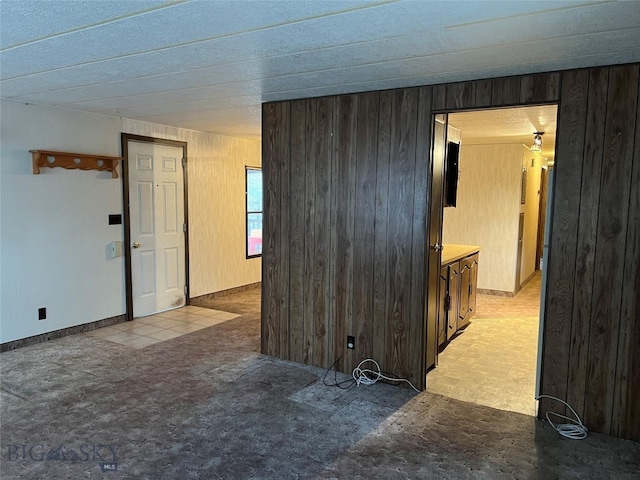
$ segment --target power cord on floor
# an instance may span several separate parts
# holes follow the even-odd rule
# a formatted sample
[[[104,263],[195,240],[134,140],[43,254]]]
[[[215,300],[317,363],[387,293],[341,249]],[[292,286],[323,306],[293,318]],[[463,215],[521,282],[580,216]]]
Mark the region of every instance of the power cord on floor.
[[[337,370],[334,370],[334,383],[327,383],[327,377],[330,371],[338,364],[342,357],[341,355],[326,371],[322,381],[325,386],[334,386],[345,390],[350,388],[354,385],[372,385],[381,379],[394,382],[407,382],[416,392],[421,393],[408,379],[396,377],[392,374],[386,372],[382,372],[378,363],[373,359],[368,359],[362,360],[352,372],[353,378],[338,382],[337,377]],[[362,367],[368,362],[375,364],[375,370]]]
[[[375,360],[370,358],[362,361],[353,369],[352,375],[357,385],[363,384],[366,385],[374,385],[378,380],[382,379],[395,382],[407,382],[416,392],[420,393],[420,391],[408,380],[404,378],[393,377],[383,374],[379,365]],[[373,363],[375,366],[375,371],[362,366],[367,363]]]
[[[570,409],[576,418],[574,419],[548,410],[545,415],[547,421],[560,435],[570,439],[579,440],[587,437],[588,431],[586,427],[582,423],[580,418],[573,408],[566,402],[556,397],[548,395],[539,395],[535,400],[539,400],[542,398],[548,398],[560,402]],[[550,414],[569,421],[571,423],[558,424],[554,423],[550,418]]]
[[[334,386],[345,390],[350,388],[357,383],[351,378],[350,379],[338,382],[337,377],[337,370],[334,370],[334,384],[327,383],[326,379],[328,374],[338,363],[342,359],[341,355],[327,370],[323,378],[323,384],[326,386]]]

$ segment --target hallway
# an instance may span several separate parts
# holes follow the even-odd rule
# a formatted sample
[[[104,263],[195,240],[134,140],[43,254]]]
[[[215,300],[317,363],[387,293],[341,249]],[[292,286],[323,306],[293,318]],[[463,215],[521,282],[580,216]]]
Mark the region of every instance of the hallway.
[[[536,416],[535,388],[538,340],[541,276],[539,272],[513,297],[477,294],[476,314],[469,325],[440,353],[438,367],[427,375],[427,391],[466,402]]]

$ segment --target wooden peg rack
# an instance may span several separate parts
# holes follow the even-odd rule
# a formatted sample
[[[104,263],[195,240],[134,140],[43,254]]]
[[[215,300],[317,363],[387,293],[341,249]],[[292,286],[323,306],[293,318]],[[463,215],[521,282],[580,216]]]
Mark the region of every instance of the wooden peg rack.
[[[67,169],[96,170],[103,171],[108,171],[112,173],[112,178],[118,178],[116,167],[122,159],[122,157],[114,157],[89,154],[83,154],[63,152],[39,150],[29,150],[32,154],[33,170],[33,174],[39,174],[42,167],[61,167]]]

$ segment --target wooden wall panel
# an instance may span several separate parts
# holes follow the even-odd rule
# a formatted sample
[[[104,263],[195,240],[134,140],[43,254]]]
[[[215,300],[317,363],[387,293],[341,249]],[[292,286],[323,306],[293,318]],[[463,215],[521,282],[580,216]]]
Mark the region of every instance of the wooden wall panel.
[[[270,158],[269,162],[263,165],[263,186],[264,203],[263,232],[262,283],[263,293],[261,302],[262,308],[261,344],[263,353],[275,356],[288,356],[288,352],[283,352],[281,348],[281,336],[289,330],[281,325],[280,310],[281,263],[280,236],[280,221],[282,213],[280,201],[281,189],[280,167],[282,160],[282,153],[289,149],[282,144],[282,138],[288,136],[288,130],[287,113],[290,106],[287,102],[277,104],[269,104],[264,107],[263,114],[263,130],[265,139],[263,143],[263,158]]]
[[[589,72],[587,103],[583,106],[590,105],[585,117],[586,125],[583,139],[584,149],[582,165],[581,197],[579,207],[576,259],[576,273],[571,324],[572,328],[569,354],[568,383],[572,387],[567,394],[567,401],[581,417],[584,416],[584,393],[586,386],[586,376],[588,360],[588,345],[590,333],[591,303],[591,291],[593,283],[598,211],[600,196],[600,181],[602,169],[604,131],[608,82],[608,69],[599,69]]]
[[[522,76],[520,83],[520,94],[519,103],[524,104],[549,103],[551,101],[555,101],[559,100],[560,74],[556,73],[545,73]]]
[[[518,105],[520,102],[521,77],[509,77],[505,78],[494,79],[492,82],[492,93],[491,106],[494,107],[510,105]]]
[[[331,160],[332,136],[332,103],[330,98],[317,99],[315,151],[315,217],[314,232],[315,244],[313,269],[314,313],[314,365],[328,367],[333,361],[326,363],[332,358],[331,323],[331,313],[332,297],[330,272],[331,264],[331,189],[332,183]]]
[[[388,293],[386,314],[387,330],[385,352],[383,369],[404,377],[408,376],[408,354],[414,354],[407,349],[410,305],[411,251],[413,217],[413,198],[415,161],[418,94],[418,89],[394,90],[392,97],[389,180],[389,202],[387,223],[388,273]]]
[[[446,91],[445,108],[448,110],[452,110],[470,108],[474,107],[476,104],[476,82],[459,82],[461,83],[448,84],[446,87]]]
[[[374,247],[373,321],[372,358],[377,359],[383,358],[386,350],[386,343],[388,320],[386,316],[387,312],[387,304],[389,296],[388,287],[389,283],[387,234],[388,220],[390,160],[390,146],[392,95],[390,91],[380,92],[377,139],[376,180]]]
[[[430,186],[429,177],[431,134],[431,114],[432,88],[424,87],[418,90],[415,166],[413,192],[413,208],[411,254],[411,299],[409,315],[410,320],[407,332],[409,344],[408,359],[409,376],[415,376],[415,372],[421,372],[425,367],[426,349],[425,340],[426,328],[425,305],[425,291],[427,248],[427,206]]]
[[[640,183],[639,68],[638,64],[496,79],[268,104],[263,105],[263,164],[265,183],[265,225],[263,251],[262,352],[326,368],[343,354],[342,370],[349,371],[358,360],[369,357],[379,360],[384,369],[407,377],[421,388],[425,388],[425,348],[430,335],[425,312],[427,255],[426,222],[429,213],[431,114],[452,109],[491,108],[525,104],[559,102],[555,195],[552,215],[545,330],[543,336],[542,393],[568,400],[591,430],[640,440]],[[356,335],[356,350],[345,351],[345,335]],[[541,401],[541,412],[558,407]]]
[[[640,81],[637,97],[638,103],[635,121],[635,147],[633,155],[633,168],[632,172],[627,236],[625,250],[620,326],[617,349],[619,355],[616,367],[615,386],[612,421],[612,434],[640,441],[640,249]]]
[[[377,138],[379,94],[375,92],[358,95],[356,176],[354,226],[354,263],[353,280],[354,296],[353,300],[354,334],[359,353],[364,358],[373,358],[373,337],[374,311],[373,307],[374,277],[374,260],[376,201],[376,162],[372,160],[377,158]],[[353,352],[353,363],[358,359]]]
[[[432,87],[432,107],[433,111],[442,111],[446,110],[447,90],[447,84],[442,84],[440,85],[436,85]]]
[[[549,248],[548,281],[546,304],[546,321],[544,329],[543,350],[544,361],[542,375],[543,380],[541,392],[565,399],[567,395],[568,364],[570,345],[568,341],[571,334],[572,302],[567,300],[572,299],[575,286],[575,270],[580,190],[580,182],[576,181],[581,177],[584,152],[585,126],[587,107],[589,71],[574,71],[563,75],[562,100],[559,107],[557,134],[561,142],[557,143],[557,161],[555,170],[554,203],[551,224],[551,244]],[[540,402],[540,410],[557,409],[557,404],[544,400]]]
[[[289,186],[290,193],[289,202],[288,216],[290,222],[288,242],[282,242],[289,247],[289,297],[283,300],[289,304],[289,326],[290,338],[288,358],[296,362],[305,362],[305,314],[304,310],[305,272],[305,239],[306,229],[305,216],[306,158],[306,104],[304,100],[291,102],[291,132],[290,145]],[[299,205],[301,208],[292,208]]]
[[[276,298],[278,311],[277,316],[278,320],[279,346],[280,355],[290,357],[290,340],[298,338],[297,331],[291,330],[291,318],[289,311],[290,292],[289,288],[290,282],[290,212],[291,208],[290,199],[291,192],[290,187],[290,168],[291,160],[290,156],[291,122],[291,102],[281,104],[281,125],[285,128],[280,128],[278,132],[279,136],[278,143],[280,156],[277,169],[277,177],[272,183],[278,191],[280,212],[274,217],[275,221],[279,221],[279,225],[273,224],[275,228],[279,228],[277,235],[277,241],[273,247],[279,250],[277,254],[278,262],[276,275],[278,288],[278,293]]]
[[[637,102],[638,66],[610,68],[604,141],[604,152],[598,220],[594,283],[592,295],[591,330],[594,334],[590,336],[585,402],[585,416],[594,430],[607,432],[611,431],[611,422],[616,364],[619,352],[617,351],[624,270],[625,250],[635,130],[635,122]]]
[[[305,103],[305,161],[306,165],[305,178],[305,200],[304,207],[305,213],[304,292],[303,296],[304,302],[303,309],[304,315],[303,362],[315,365],[316,356],[315,317],[314,303],[315,295],[315,260],[316,256],[315,243],[315,235],[316,221],[315,217],[316,199],[316,184],[315,180],[316,170],[316,159],[315,150],[316,138],[317,102],[308,99]],[[263,288],[263,295],[268,293]]]
[[[353,276],[355,248],[354,244],[356,163],[358,97],[354,95],[337,96],[334,105],[334,121],[333,138],[334,146],[333,171],[336,175],[332,185],[336,190],[333,196],[334,204],[332,211],[335,225],[332,229],[334,236],[332,260],[333,266],[333,290],[336,296],[333,304],[335,308],[333,343],[333,350],[335,357],[342,357],[342,361],[339,365],[340,370],[351,370],[355,367],[354,351],[346,348],[347,335],[353,335],[354,330],[353,305],[354,290]]]
[[[492,88],[492,80],[480,80],[474,82],[476,85],[476,90],[475,107],[478,108],[488,107],[491,106]]]

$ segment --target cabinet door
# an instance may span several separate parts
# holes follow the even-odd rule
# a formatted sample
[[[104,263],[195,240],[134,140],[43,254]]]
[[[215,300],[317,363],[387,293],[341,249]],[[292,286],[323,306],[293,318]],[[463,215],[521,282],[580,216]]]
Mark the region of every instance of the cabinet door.
[[[449,302],[447,302],[448,290],[449,266],[445,265],[441,268],[440,279],[440,306],[438,318],[438,346],[442,345],[447,340],[447,330],[449,311]]]
[[[479,258],[479,254],[475,254],[469,258],[470,272],[469,299],[469,319],[474,313],[476,308],[477,284]]]
[[[451,307],[448,313],[447,336],[447,340],[453,337],[459,327],[458,317],[459,313],[459,294],[460,272],[460,262],[456,262],[449,265],[449,285],[450,305]]]
[[[469,303],[470,293],[469,289],[471,274],[471,269],[467,259],[463,259],[460,263],[460,272],[459,303],[460,307],[458,319],[458,326],[459,328],[465,325],[468,320],[469,308]]]

